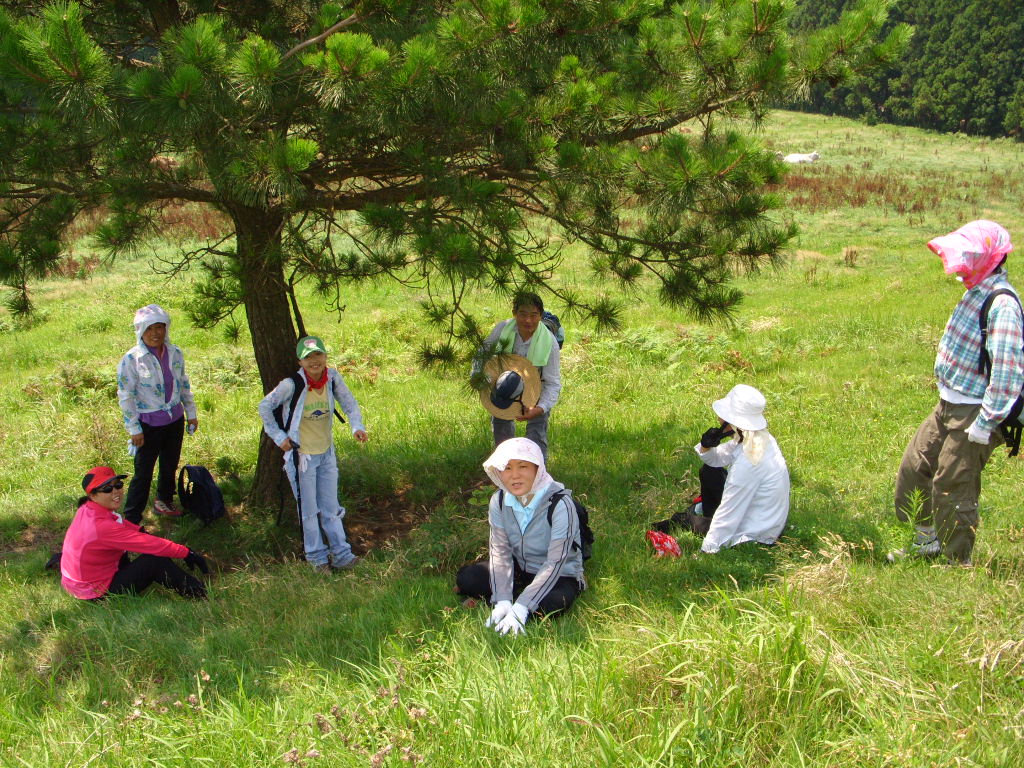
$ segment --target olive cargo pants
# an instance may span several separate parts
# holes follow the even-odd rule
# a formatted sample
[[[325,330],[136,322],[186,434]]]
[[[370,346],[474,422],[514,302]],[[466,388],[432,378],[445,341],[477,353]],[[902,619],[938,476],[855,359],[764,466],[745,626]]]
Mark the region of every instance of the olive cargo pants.
[[[895,504],[897,517],[906,523],[912,510],[912,496],[917,489],[921,494],[921,504],[913,522],[917,525],[934,525],[944,554],[952,562],[969,563],[979,522],[978,503],[981,487],[981,473],[996,446],[1001,442],[999,430],[994,431],[988,445],[969,442],[966,431],[974,421],[980,409],[979,405],[949,403],[940,399],[936,407],[920,426],[905,450],[896,481]]]

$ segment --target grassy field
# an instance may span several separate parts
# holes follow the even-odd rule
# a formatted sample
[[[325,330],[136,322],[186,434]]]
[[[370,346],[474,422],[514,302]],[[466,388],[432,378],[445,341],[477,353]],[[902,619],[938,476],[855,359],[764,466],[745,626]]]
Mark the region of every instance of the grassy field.
[[[260,392],[248,337],[191,328],[184,314],[191,276],[166,279],[151,266],[172,247],[39,285],[37,321],[27,325],[0,314],[0,737],[2,766],[625,766],[1011,766],[1024,762],[1023,464],[998,452],[986,472],[975,568],[957,571],[918,562],[887,566],[884,553],[909,538],[890,512],[893,481],[903,447],[936,398],[930,372],[936,343],[960,290],[923,243],[974,218],[995,218],[1024,243],[1024,145],[777,112],[763,132],[766,146],[785,152],[821,152],[819,164],[794,169],[784,186],[802,234],[783,270],[738,279],[748,296],[733,326],[703,326],[639,297],[631,301],[617,335],[570,324],[563,356],[564,393],[552,420],[551,473],[587,499],[597,537],[587,591],[568,617],[529,625],[526,638],[500,638],[484,628],[485,609],[464,610],[450,591],[455,567],[485,550],[485,491],[480,464],[490,448],[487,419],[459,375],[421,371],[415,354],[428,336],[413,293],[385,285],[351,290],[341,322],[306,297],[306,326],[324,336],[364,411],[372,440],[363,447],[340,435],[342,492],[356,546],[376,545],[354,572],[324,579],[305,566],[296,529],[240,502],[255,456]],[[146,520],[150,529],[210,553],[217,566],[208,603],[193,606],[162,592],[90,606],[71,599],[42,567],[71,517],[83,469],[98,463],[129,467],[113,381],[117,361],[132,342],[131,312],[154,300],[172,311],[171,339],[183,347],[200,408],[200,432],[185,441],[184,460],[209,465],[224,482],[231,518],[204,530],[191,520]],[[794,476],[790,527],[774,549],[744,545],[716,556],[698,556],[699,540],[682,538],[683,558],[656,560],[644,538],[645,524],[677,511],[696,490],[697,460],[690,447],[712,419],[709,403],[739,381],[754,384],[768,396],[770,423]],[[591,279],[582,259],[568,262],[558,279],[583,284]],[[495,320],[508,315],[494,296],[479,295],[475,306]],[[397,522],[410,533],[397,541],[374,530]],[[89,264],[85,243],[74,257]]]

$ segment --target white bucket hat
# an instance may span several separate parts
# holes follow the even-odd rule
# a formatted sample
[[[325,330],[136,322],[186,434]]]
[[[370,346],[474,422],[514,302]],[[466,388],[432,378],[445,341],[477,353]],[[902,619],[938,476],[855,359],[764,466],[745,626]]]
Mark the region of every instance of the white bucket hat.
[[[714,413],[731,425],[745,431],[759,431],[767,428],[767,422],[763,415],[766,404],[764,396],[754,387],[743,384],[738,384],[722,399],[714,401],[712,408]]]

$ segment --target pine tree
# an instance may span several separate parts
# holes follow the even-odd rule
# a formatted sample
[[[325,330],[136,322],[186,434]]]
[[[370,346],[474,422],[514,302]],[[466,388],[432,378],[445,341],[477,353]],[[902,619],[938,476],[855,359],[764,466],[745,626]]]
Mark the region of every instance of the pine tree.
[[[903,27],[877,40],[892,0],[871,0],[795,47],[787,33],[790,0],[468,0],[421,3],[404,0],[354,2],[117,2],[10,2],[0,16],[0,276],[15,288],[12,309],[29,310],[28,281],[60,258],[63,231],[79,212],[105,204],[111,212],[96,238],[113,255],[130,251],[153,233],[159,207],[172,200],[212,206],[230,218],[234,236],[185,258],[206,268],[191,313],[208,325],[244,309],[264,390],[292,371],[298,312],[293,283],[310,278],[327,296],[362,280],[386,277],[418,281],[426,288],[428,317],[447,328],[449,341],[428,350],[427,358],[451,360],[458,342],[479,339],[479,329],[459,300],[474,285],[510,291],[526,286],[550,288],[567,307],[614,325],[617,307],[607,300],[548,287],[564,244],[582,243],[603,278],[628,285],[655,280],[661,299],[705,318],[729,314],[741,297],[729,282],[736,269],[774,264],[795,232],[777,213],[781,201],[765,187],[780,179],[780,165],[748,135],[772,102],[823,79],[838,83],[897,54],[907,38]],[[255,498],[267,500],[279,473],[275,449],[264,437],[258,462]]]

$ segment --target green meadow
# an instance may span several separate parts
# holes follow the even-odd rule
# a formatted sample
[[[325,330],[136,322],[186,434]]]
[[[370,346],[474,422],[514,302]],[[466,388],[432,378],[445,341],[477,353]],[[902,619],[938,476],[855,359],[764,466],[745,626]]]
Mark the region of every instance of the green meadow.
[[[384,283],[342,288],[343,314],[329,313],[312,291],[300,291],[307,329],[322,336],[362,407],[371,439],[363,446],[336,429],[347,528],[366,561],[350,573],[319,577],[303,562],[297,525],[243,502],[256,457],[260,389],[244,320],[208,331],[191,326],[185,314],[195,273],[171,274],[169,262],[190,229],[178,227],[131,259],[99,262],[83,229],[66,272],[36,286],[37,315],[30,323],[0,315],[0,766],[686,766],[1011,766],[1024,764],[1024,463],[998,450],[984,476],[982,522],[972,570],[950,569],[927,562],[885,563],[885,553],[910,539],[891,512],[894,475],[908,439],[937,399],[930,370],[943,325],[962,291],[924,244],[976,217],[998,220],[1020,241],[1009,262],[1011,280],[1024,288],[1024,145],[777,111],[761,131],[770,150],[822,153],[819,163],[793,168],[780,191],[801,231],[783,268],[736,277],[747,296],[733,322],[706,326],[661,305],[644,290],[626,296],[621,331],[605,332],[569,318],[563,358],[563,395],[552,417],[550,471],[587,501],[597,538],[586,591],[568,616],[528,624],[526,637],[503,638],[484,628],[485,607],[463,608],[451,590],[456,567],[486,551],[486,487],[480,464],[490,450],[489,424],[462,370],[422,370],[417,352],[438,337],[422,320],[417,290]],[[73,514],[83,470],[98,463],[130,468],[113,379],[118,360],[133,342],[132,311],[154,301],[172,312],[171,341],[182,346],[199,406],[200,430],[185,442],[183,462],[207,465],[223,483],[230,517],[204,529],[193,519],[146,519],[147,529],[205,551],[215,566],[208,602],[190,605],[163,591],[88,606],[68,596],[44,565]],[[769,425],[789,463],[793,481],[791,522],[777,547],[743,545],[715,556],[699,555],[699,540],[680,534],[681,558],[656,559],[644,536],[647,524],[681,509],[697,490],[694,444],[713,419],[709,403],[743,381],[766,393]],[[588,290],[595,284],[583,253],[569,251],[556,280]],[[492,322],[509,316],[504,299],[480,292],[471,307]]]

